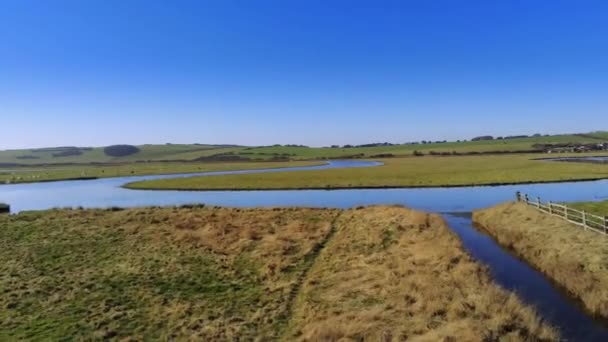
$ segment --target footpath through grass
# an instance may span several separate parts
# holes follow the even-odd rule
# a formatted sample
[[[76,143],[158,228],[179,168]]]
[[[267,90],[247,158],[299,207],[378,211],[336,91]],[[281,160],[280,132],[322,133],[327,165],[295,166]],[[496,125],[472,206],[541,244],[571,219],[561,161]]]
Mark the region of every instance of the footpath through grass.
[[[27,166],[6,168],[0,167],[0,184],[25,183],[74,179],[100,178],[166,174],[193,173],[218,171],[257,169],[291,167],[319,165],[325,164],[321,161],[290,161],[288,162],[192,162],[138,163],[99,165],[68,165],[46,166]]]
[[[608,178],[608,165],[602,164],[554,162],[550,161],[534,160],[539,155],[492,155],[485,156],[429,157],[392,158],[381,160],[386,165],[370,168],[337,169],[246,175],[231,175],[208,177],[194,177],[179,179],[167,179],[141,182],[129,184],[128,188],[139,189],[215,190],[224,189],[248,190],[259,189],[315,189],[410,187],[428,187],[506,184],[598,179]]]

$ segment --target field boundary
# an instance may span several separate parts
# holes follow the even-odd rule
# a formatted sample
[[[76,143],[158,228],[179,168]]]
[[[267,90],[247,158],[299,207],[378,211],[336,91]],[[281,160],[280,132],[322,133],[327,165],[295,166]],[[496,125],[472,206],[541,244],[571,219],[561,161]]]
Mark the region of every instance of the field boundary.
[[[608,216],[602,216],[591,214],[584,210],[578,210],[563,204],[554,203],[550,201],[543,203],[540,197],[537,197],[536,200],[530,200],[529,196],[520,192],[516,192],[516,198],[517,202],[520,202],[532,207],[544,213],[559,217],[569,222],[579,226],[586,230],[588,230],[608,236]]]

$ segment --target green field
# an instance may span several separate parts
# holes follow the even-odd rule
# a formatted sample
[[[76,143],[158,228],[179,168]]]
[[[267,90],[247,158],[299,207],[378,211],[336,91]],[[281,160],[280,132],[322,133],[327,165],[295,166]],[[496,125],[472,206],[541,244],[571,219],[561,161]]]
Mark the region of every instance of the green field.
[[[0,167],[0,184],[26,183],[59,180],[116,177],[143,175],[168,174],[236,170],[275,168],[320,165],[324,163],[319,161],[291,161],[279,162],[265,161],[263,162],[167,162],[135,163],[96,165],[85,164],[76,165],[32,166],[24,166],[8,168]]]
[[[568,206],[579,210],[584,210],[595,215],[608,217],[608,201],[600,201],[598,202],[585,202],[567,203]]]
[[[424,187],[505,184],[536,182],[549,182],[575,180],[587,180],[608,178],[608,165],[602,164],[557,162],[533,160],[537,155],[493,155],[475,156],[390,158],[381,160],[386,164],[378,167],[269,173],[260,175],[229,175],[209,177],[194,177],[179,179],[168,179],[131,183],[127,187],[137,189],[189,189],[193,190],[242,189],[298,189],[311,188],[324,189],[341,188]]]
[[[287,146],[248,147],[242,146],[185,144],[145,145],[136,146],[141,150],[133,154],[121,157],[113,157],[106,155],[102,147],[88,148],[76,148],[79,155],[64,156],[61,152],[66,152],[66,148],[12,150],[0,151],[0,164],[15,164],[26,165],[75,163],[79,164],[92,163],[120,163],[142,161],[189,161],[201,158],[229,158],[247,160],[289,159],[293,160],[310,159],[320,159],[358,157],[376,157],[383,154],[390,154],[396,156],[410,156],[416,151],[426,154],[437,153],[468,153],[477,152],[481,153],[498,152],[529,151],[536,151],[535,144],[594,143],[608,141],[608,132],[596,132],[587,134],[573,135],[557,135],[503,140],[410,144],[386,146],[343,148],[322,148]]]

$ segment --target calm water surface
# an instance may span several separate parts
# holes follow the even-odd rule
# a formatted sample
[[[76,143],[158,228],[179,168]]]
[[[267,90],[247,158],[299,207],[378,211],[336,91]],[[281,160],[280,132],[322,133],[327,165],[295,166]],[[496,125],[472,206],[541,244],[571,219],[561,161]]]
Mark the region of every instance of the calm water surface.
[[[225,174],[256,173],[286,171],[285,169],[269,169],[265,170],[217,172],[196,174],[125,177],[78,181],[66,181],[45,183],[5,185],[0,186],[0,202],[10,203],[12,212],[46,209],[56,207],[108,207],[112,206],[131,207],[158,205],[176,205],[192,203],[239,207],[293,206],[348,208],[360,205],[387,204],[399,204],[422,210],[442,213],[454,232],[458,234],[469,254],[487,265],[497,283],[518,293],[522,299],[535,306],[543,317],[561,330],[563,336],[572,341],[608,341],[608,331],[603,323],[592,320],[581,308],[579,304],[573,301],[544,276],[497,245],[493,239],[479,232],[473,227],[470,214],[475,209],[489,207],[501,202],[514,200],[516,190],[526,193],[533,197],[539,196],[546,200],[559,201],[592,201],[608,199],[608,180],[585,182],[479,187],[408,189],[305,190],[281,191],[166,191],[132,190],[121,188],[125,183],[143,180],[200,175],[209,176]],[[292,168],[288,170],[306,170],[347,167],[367,167],[381,165],[381,163],[358,161],[333,161],[321,166]]]
[[[577,162],[583,162],[604,163],[608,163],[608,156],[595,156],[591,157],[571,157],[549,158],[544,160],[554,161],[558,161]]]

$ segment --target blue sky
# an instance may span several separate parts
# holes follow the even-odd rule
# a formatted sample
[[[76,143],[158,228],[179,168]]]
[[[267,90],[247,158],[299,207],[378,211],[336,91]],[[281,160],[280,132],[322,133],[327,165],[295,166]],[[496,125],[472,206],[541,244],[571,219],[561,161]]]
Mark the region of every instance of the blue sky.
[[[315,146],[383,141],[402,142],[426,139],[456,140],[483,134],[505,135],[514,134],[581,132],[608,128],[608,1],[487,1],[421,0],[417,1],[297,0],[145,1],[92,0],[64,1],[0,0],[0,149],[58,145],[104,145],[118,143],[231,143],[253,145],[297,143]]]

